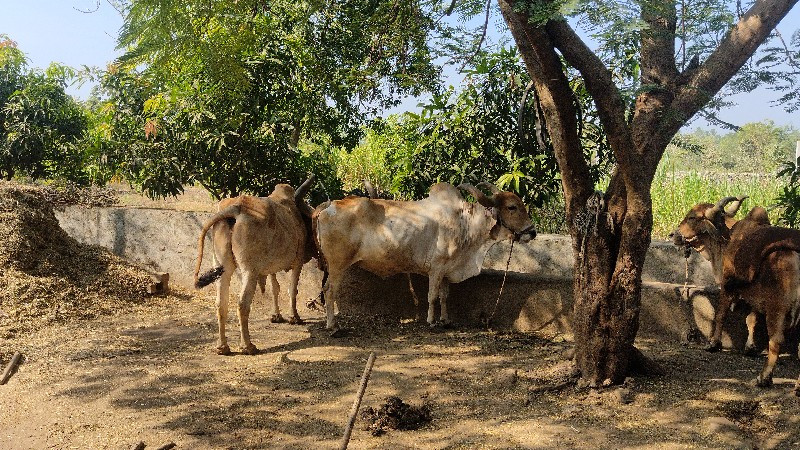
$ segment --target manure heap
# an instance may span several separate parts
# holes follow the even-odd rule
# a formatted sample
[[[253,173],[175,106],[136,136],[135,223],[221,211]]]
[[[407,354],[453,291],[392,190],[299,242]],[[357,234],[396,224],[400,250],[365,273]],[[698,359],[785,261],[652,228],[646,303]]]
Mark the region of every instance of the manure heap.
[[[146,271],[114,255],[102,247],[81,244],[69,236],[59,225],[45,188],[23,185],[10,182],[0,182],[0,339],[13,337],[17,333],[34,330],[53,323],[64,323],[81,319],[89,319],[119,311],[122,306],[140,305],[147,301],[146,287],[152,282]]]

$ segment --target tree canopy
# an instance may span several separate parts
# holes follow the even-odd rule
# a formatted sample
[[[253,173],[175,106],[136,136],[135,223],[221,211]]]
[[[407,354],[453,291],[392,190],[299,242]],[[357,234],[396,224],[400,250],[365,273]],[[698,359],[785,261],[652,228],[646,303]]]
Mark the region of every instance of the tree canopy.
[[[46,71],[28,69],[25,56],[8,37],[0,35],[0,172],[8,181],[17,174],[29,176],[34,179],[61,177],[85,182],[83,170],[83,153],[80,144],[87,126],[87,118],[84,110],[65,90],[67,82],[75,75],[70,68],[53,63]]]

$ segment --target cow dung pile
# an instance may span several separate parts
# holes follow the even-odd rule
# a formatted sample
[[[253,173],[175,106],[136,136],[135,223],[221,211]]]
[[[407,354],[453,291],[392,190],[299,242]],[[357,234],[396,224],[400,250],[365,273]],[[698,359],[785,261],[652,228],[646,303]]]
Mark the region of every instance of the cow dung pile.
[[[421,407],[416,407],[405,403],[399,398],[395,396],[390,396],[378,410],[368,407],[362,410],[360,418],[368,423],[365,430],[371,430],[372,436],[380,436],[390,429],[403,430],[416,430],[431,420],[431,413],[429,405],[424,405]]]
[[[85,319],[112,312],[122,303],[139,304],[146,300],[146,288],[151,281],[148,272],[117,257],[101,247],[80,244],[61,229],[50,202],[41,187],[30,186],[0,181],[0,337],[10,337],[17,332],[33,330],[52,323],[62,323],[77,319]]]

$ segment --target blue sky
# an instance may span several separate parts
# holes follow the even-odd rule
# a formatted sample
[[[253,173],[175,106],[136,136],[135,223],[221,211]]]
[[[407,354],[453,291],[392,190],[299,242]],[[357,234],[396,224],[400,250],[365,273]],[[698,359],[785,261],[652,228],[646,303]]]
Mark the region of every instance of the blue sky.
[[[0,34],[8,34],[27,55],[32,67],[47,67],[53,60],[76,68],[83,65],[103,67],[117,56],[115,40],[123,19],[105,0],[100,0],[98,8],[97,0],[0,0]],[[778,107],[771,107],[769,100],[777,98],[774,94],[762,89],[753,93],[735,98],[739,105],[722,112],[721,117],[725,120],[738,124],[769,119],[780,125],[790,125],[800,130],[800,113],[790,115]],[[777,28],[787,40],[795,30],[800,29],[800,6],[796,6]],[[89,85],[79,89],[75,87],[70,88],[70,93],[85,99],[89,92]],[[404,108],[415,108],[417,101],[412,98],[403,103]],[[689,128],[705,127],[704,122],[696,121]],[[84,13],[79,10],[95,12]]]

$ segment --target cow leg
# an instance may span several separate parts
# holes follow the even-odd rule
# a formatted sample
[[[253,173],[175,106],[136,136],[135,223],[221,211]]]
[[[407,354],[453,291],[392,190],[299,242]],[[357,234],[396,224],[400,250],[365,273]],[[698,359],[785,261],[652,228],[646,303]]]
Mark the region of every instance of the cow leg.
[[[290,323],[293,324],[304,324],[298,313],[296,306],[296,300],[297,296],[299,279],[302,269],[302,265],[299,264],[292,268],[290,284],[289,289],[289,293],[292,317],[291,316]]]
[[[323,289],[326,299],[325,305],[326,315],[326,329],[331,330],[337,329],[336,318],[334,312],[334,306],[338,301],[339,292],[338,291],[341,279],[341,274],[332,272],[330,272],[326,283],[324,284]]]
[[[249,326],[249,318],[250,310],[258,278],[258,276],[250,272],[246,272],[243,278],[243,284],[238,306],[238,312],[240,324],[242,352],[243,354],[254,355],[258,353],[258,349],[253,345],[250,339]]]
[[[769,337],[769,342],[767,359],[763,369],[756,380],[756,384],[761,387],[767,387],[772,385],[772,374],[780,352],[780,347],[784,340],[784,324],[785,314],[781,311],[769,311],[767,314],[767,329]]]
[[[759,353],[755,346],[754,339],[754,335],[755,329],[757,322],[757,313],[751,310],[751,311],[746,318],[746,322],[748,333],[747,341],[744,350],[744,354],[750,356],[754,356]]]
[[[223,272],[217,286],[217,297],[216,301],[218,325],[218,338],[217,353],[221,355],[228,355],[231,353],[226,338],[226,326],[228,315],[228,305],[230,284],[233,271],[226,268]]]
[[[449,294],[449,282],[445,279],[443,279],[439,288],[440,314],[440,320],[443,325],[447,326],[451,323],[448,316],[447,309],[446,301]]]
[[[270,320],[273,323],[282,323],[287,322],[280,313],[279,300],[280,290],[280,286],[276,274],[270,274],[271,286],[272,290],[271,290],[273,301],[273,314]]]
[[[723,324],[728,311],[733,301],[732,297],[723,290],[720,293],[720,300],[715,312],[712,335],[709,344],[705,349],[710,352],[715,352],[721,350],[721,340]]]
[[[436,301],[439,297],[439,292],[443,277],[440,275],[431,273],[429,276],[428,305],[427,323],[431,326],[436,326],[435,317],[435,305]]]

